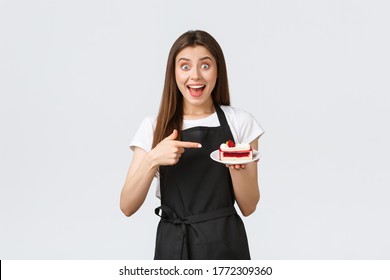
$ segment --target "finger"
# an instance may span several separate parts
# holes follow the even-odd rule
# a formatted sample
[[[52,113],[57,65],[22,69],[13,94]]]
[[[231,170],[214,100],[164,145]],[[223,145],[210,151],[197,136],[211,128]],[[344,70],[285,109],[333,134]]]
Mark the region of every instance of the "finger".
[[[177,141],[176,142],[176,143],[178,147],[187,148],[200,148],[203,146],[199,143],[193,142]]]
[[[177,130],[175,128],[172,133],[173,134],[171,134],[164,139],[172,140],[175,140],[177,138],[178,134]]]
[[[233,166],[232,164],[232,169],[234,170],[238,170],[238,172],[241,168],[242,170],[242,165],[238,164],[234,164]]]
[[[245,165],[243,163],[242,165],[238,164],[232,164],[230,165],[226,164],[226,168],[227,167],[233,170],[238,170],[245,169]]]
[[[226,164],[226,168],[227,167],[232,170],[235,170],[236,168],[237,167],[233,164]]]

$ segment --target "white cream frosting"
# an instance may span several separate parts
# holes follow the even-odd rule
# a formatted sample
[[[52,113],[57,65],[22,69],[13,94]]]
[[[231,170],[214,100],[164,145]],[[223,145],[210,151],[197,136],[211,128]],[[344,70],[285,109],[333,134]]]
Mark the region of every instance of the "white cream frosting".
[[[231,152],[238,151],[246,151],[250,150],[250,144],[246,143],[239,143],[235,144],[235,147],[227,147],[229,146],[225,143],[223,143],[220,145],[220,149],[223,151],[227,151]]]

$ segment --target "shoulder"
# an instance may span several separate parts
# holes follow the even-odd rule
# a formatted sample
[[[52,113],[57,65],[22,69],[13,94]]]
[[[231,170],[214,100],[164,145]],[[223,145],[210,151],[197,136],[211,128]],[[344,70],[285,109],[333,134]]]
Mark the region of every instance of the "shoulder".
[[[149,116],[145,116],[141,122],[140,127],[148,130],[152,129],[153,132],[156,126],[157,117],[153,115],[147,115]]]
[[[221,106],[221,108],[225,114],[228,123],[234,136],[236,141],[240,143],[249,143],[253,140],[261,136],[264,132],[263,128],[260,125],[252,114],[244,110],[235,107],[229,106]]]
[[[254,119],[254,117],[248,112],[239,108],[230,106],[220,105],[222,106],[220,106],[223,111],[228,119],[237,120],[235,121],[243,122]]]

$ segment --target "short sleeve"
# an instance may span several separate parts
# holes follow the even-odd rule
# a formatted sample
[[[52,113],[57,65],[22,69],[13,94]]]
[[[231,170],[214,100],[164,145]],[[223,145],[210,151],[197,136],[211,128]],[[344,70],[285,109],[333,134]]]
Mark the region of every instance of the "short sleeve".
[[[255,139],[259,137],[265,132],[264,130],[255,118],[249,113],[245,111],[241,110],[239,110],[237,115],[238,129],[237,128],[238,134],[238,138],[240,143],[249,143],[253,141]]]
[[[254,117],[249,113],[243,110],[234,107],[228,106],[221,106],[221,107],[225,114],[233,136],[236,143],[251,143],[255,139],[261,136],[265,131]]]
[[[130,143],[130,147],[133,151],[135,147],[139,147],[143,149],[147,152],[151,150],[153,140],[154,128],[154,118],[148,116],[144,118],[135,134],[132,139]]]

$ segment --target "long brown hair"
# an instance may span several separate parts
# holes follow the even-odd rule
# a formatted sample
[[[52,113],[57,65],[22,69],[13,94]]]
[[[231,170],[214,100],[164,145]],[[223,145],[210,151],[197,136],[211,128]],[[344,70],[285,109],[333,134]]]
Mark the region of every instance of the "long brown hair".
[[[177,54],[186,47],[193,47],[198,45],[206,47],[216,60],[217,66],[217,81],[212,93],[213,101],[215,105],[230,105],[230,99],[226,65],[223,53],[221,48],[217,41],[207,32],[199,30],[185,32],[177,39],[172,46],[169,53],[166,69],[164,88],[160,105],[154,136],[152,148],[153,148],[165,138],[172,133],[175,128],[179,134],[178,140],[179,139],[183,121],[183,97],[177,86],[175,78],[175,62]]]

